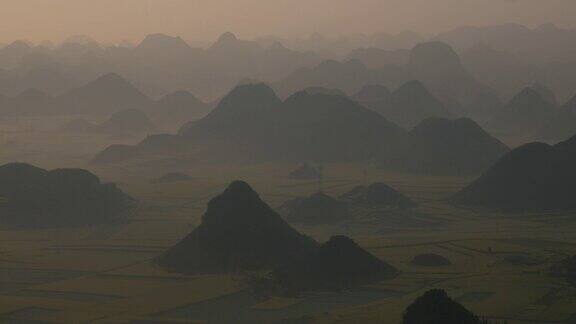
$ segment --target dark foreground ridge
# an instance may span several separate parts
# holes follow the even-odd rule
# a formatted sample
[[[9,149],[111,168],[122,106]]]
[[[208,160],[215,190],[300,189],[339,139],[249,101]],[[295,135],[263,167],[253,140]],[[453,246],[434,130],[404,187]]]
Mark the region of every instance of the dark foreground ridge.
[[[60,227],[81,226],[103,224],[123,221],[128,210],[134,207],[135,201],[113,184],[103,184],[98,177],[86,170],[80,169],[57,169],[49,171],[24,163],[11,163],[0,166],[0,219],[2,223],[12,226],[23,227]]]
[[[286,262],[292,258],[309,251],[316,246],[316,242],[310,238],[299,233],[287,224],[274,210],[270,208],[246,182],[240,181],[233,181],[224,192],[211,200],[199,226],[181,241],[161,255],[157,260],[160,265],[172,271],[186,273],[222,273],[270,268]]]
[[[313,252],[303,256],[288,264],[275,269],[272,274],[272,278],[284,291],[293,292],[316,290],[324,290],[343,289],[379,281],[393,277],[397,272],[396,268],[377,258],[359,246],[351,238],[344,236],[333,236],[329,241],[323,244]]]
[[[450,298],[444,290],[438,289],[433,289],[428,291],[418,298],[410,305],[406,309],[403,316],[402,324],[480,324],[487,323],[458,303]]]
[[[552,146],[542,143],[535,142],[524,145],[508,153],[478,179],[451,198],[452,202],[456,204],[496,209],[502,209],[515,211],[530,210],[564,210],[576,208],[576,199],[574,199],[573,190],[576,184],[576,170],[574,166],[576,162],[576,136],[568,140]]]

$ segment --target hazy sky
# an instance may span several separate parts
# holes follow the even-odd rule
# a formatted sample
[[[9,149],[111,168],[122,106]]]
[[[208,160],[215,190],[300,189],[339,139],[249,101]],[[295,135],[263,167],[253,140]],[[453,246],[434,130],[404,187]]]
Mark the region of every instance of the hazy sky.
[[[224,31],[232,31],[242,38],[249,38],[260,35],[275,34],[286,36],[300,36],[318,32],[327,34],[350,33],[372,33],[378,31],[396,32],[408,29],[429,33],[445,30],[458,25],[483,25],[507,22],[517,22],[532,26],[546,22],[552,22],[565,27],[573,27],[576,14],[576,0],[0,0],[0,42],[8,42],[17,39],[59,41],[71,35],[86,34],[100,41],[115,42],[125,39],[138,42],[145,34],[156,32],[179,35],[188,40],[211,40]]]

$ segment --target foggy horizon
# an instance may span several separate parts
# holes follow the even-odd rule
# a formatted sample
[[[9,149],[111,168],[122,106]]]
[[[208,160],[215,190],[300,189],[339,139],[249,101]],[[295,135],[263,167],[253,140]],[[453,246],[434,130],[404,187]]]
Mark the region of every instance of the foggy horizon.
[[[363,0],[354,2],[321,0],[311,2],[281,0],[273,3],[267,1],[253,0],[241,1],[221,0],[216,2],[175,0],[166,2],[155,0],[139,0],[103,1],[83,0],[72,2],[64,0],[25,0],[4,4],[0,19],[4,23],[0,42],[7,43],[17,40],[24,40],[36,43],[47,41],[58,43],[73,35],[85,35],[103,43],[118,43],[125,40],[136,43],[149,34],[160,33],[181,37],[191,43],[211,42],[224,32],[234,32],[239,38],[248,39],[269,35],[291,38],[302,38],[317,33],[329,36],[360,34],[368,35],[381,32],[395,34],[405,31],[412,31],[428,36],[462,26],[483,26],[516,23],[532,28],[548,23],[553,23],[563,28],[574,29],[572,18],[576,13],[576,3],[568,0],[490,0],[486,1],[472,0],[413,0],[409,1],[393,0]],[[354,23],[362,20],[362,24]]]
[[[489,324],[576,323],[576,22],[576,0],[3,0],[0,12],[0,278],[0,324],[60,323],[355,324]]]

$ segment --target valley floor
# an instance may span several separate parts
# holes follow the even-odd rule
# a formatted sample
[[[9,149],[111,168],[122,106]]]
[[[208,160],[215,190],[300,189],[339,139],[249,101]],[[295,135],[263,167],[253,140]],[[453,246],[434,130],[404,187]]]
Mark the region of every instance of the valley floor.
[[[103,323],[232,323],[254,323],[287,320],[297,323],[398,323],[407,304],[428,289],[435,287],[446,289],[450,295],[475,312],[488,318],[513,323],[573,323],[576,319],[576,289],[561,279],[549,276],[546,272],[550,265],[567,256],[576,254],[576,214],[528,214],[516,215],[472,211],[453,207],[443,200],[472,179],[455,177],[429,177],[389,173],[370,167],[367,176],[369,182],[384,181],[419,203],[419,207],[410,211],[378,210],[352,210],[353,221],[331,226],[293,226],[322,242],[335,234],[347,234],[372,253],[400,269],[402,274],[393,279],[352,291],[308,294],[295,298],[275,298],[260,302],[244,289],[239,276],[188,276],[165,272],[154,265],[154,258],[185,235],[199,223],[207,201],[222,190],[231,181],[239,178],[251,184],[271,206],[277,207],[290,198],[315,193],[319,187],[318,182],[289,180],[286,176],[295,165],[266,164],[249,166],[208,165],[177,169],[194,177],[192,181],[163,184],[149,183],[162,172],[136,166],[127,168],[107,167],[90,169],[107,180],[117,181],[121,188],[143,202],[128,224],[75,229],[29,230],[0,229],[0,316],[2,322],[25,323],[80,322]],[[364,165],[328,164],[325,168],[325,180],[321,186],[326,193],[336,196],[363,182]],[[453,265],[433,268],[414,266],[409,261],[419,253],[437,253],[449,258]]]

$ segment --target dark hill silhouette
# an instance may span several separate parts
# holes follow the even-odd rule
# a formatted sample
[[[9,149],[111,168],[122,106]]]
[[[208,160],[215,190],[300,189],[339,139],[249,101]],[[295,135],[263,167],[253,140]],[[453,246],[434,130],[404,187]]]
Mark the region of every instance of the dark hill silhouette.
[[[559,110],[555,112],[553,117],[545,123],[541,129],[537,131],[534,137],[535,139],[549,141],[557,142],[575,135],[576,133],[576,95],[572,99],[562,106]]]
[[[424,253],[426,254],[421,254],[417,255],[411,260],[411,264],[418,266],[436,267],[441,266],[446,266],[451,264],[451,263],[448,259],[443,256],[431,253]]]
[[[304,92],[300,92],[293,95],[284,102],[277,116],[277,144],[284,150],[276,152],[277,156],[286,156],[290,152],[296,157],[307,160],[359,160],[368,159],[383,154],[388,147],[388,143],[396,140],[405,131],[374,112],[367,109],[350,99],[339,96],[311,95]]]
[[[305,92],[295,94],[282,103],[266,85],[240,85],[221,101],[219,105],[205,118],[184,127],[179,133],[183,136],[193,138],[225,139],[229,141],[239,142],[250,147],[259,157],[267,159],[296,159],[300,160],[343,159],[362,159],[381,151],[384,139],[392,139],[403,132],[397,126],[345,97],[319,94],[311,95]]]
[[[107,133],[118,134],[147,133],[153,132],[156,128],[148,118],[145,113],[137,109],[126,109],[113,113],[109,119],[98,126],[99,131]]]
[[[289,226],[275,211],[271,209],[247,183],[240,181],[233,181],[224,192],[211,200],[199,226],[181,241],[161,255],[157,260],[160,265],[172,271],[187,273],[217,273],[264,269],[273,267],[314,248],[316,244],[313,240],[299,233]]]
[[[530,137],[537,131],[542,128],[547,121],[553,116],[555,110],[553,105],[544,98],[541,94],[529,87],[527,87],[510,100],[486,125],[487,128],[507,136]]]
[[[320,178],[321,174],[319,169],[313,166],[308,163],[303,163],[297,168],[289,173],[288,177],[291,179],[300,180],[315,180]]]
[[[134,200],[120,190],[114,184],[102,184],[99,178],[88,171],[80,169],[57,169],[49,171],[22,163],[11,163],[0,166],[0,221],[5,224],[20,227],[65,227],[103,224],[121,221],[125,220],[125,214],[134,204]]]
[[[160,177],[153,180],[152,179],[152,183],[158,184],[167,183],[179,182],[192,180],[193,178],[187,174],[178,172],[172,172],[164,174]]]
[[[212,108],[207,104],[198,99],[190,93],[186,91],[177,91],[160,98],[147,112],[150,117],[155,124],[170,131],[174,131],[176,130],[186,123],[206,116]]]
[[[136,46],[135,51],[137,55],[165,57],[167,56],[171,57],[188,54],[191,49],[189,45],[181,38],[177,36],[175,37],[162,34],[149,34]]]
[[[325,95],[319,94],[311,95],[303,91],[295,94],[282,103],[272,89],[263,84],[248,84],[237,87],[221,100],[218,106],[204,118],[184,125],[180,130],[178,135],[171,138],[175,143],[182,143],[186,146],[203,147],[207,155],[214,154],[222,156],[228,152],[238,158],[243,154],[259,160],[284,160],[288,161],[317,160],[363,160],[383,154],[404,131],[378,114],[365,108],[352,100],[341,96]],[[171,148],[169,142],[164,142],[164,147]],[[142,150],[142,143],[138,145]]]
[[[279,208],[285,219],[290,223],[313,224],[324,224],[335,223],[343,220],[348,217],[348,211],[346,203],[340,201],[322,192],[318,192],[308,197],[300,197],[287,201]]]
[[[476,180],[451,198],[452,203],[469,206],[516,211],[529,210],[555,210],[572,209],[576,207],[576,202],[573,198],[573,188],[576,184],[576,173],[573,166],[576,161],[576,136],[568,140],[552,146],[537,142],[526,144],[513,150],[504,156]]]
[[[433,289],[428,291],[418,298],[406,308],[403,315],[402,324],[437,324],[479,324],[486,323],[479,318],[460,304],[449,297],[445,291],[440,289]]]
[[[485,119],[484,113],[483,109],[479,109],[477,101],[479,97],[487,97],[485,96],[497,97],[493,90],[476,80],[464,67],[457,53],[448,44],[440,42],[428,42],[416,45],[411,51],[407,69],[412,74],[413,78],[423,82],[427,89],[447,106],[453,113],[470,117]]]
[[[421,123],[405,136],[395,152],[391,154],[389,159],[384,161],[383,167],[390,167],[410,172],[437,175],[456,175],[477,174],[482,172],[488,168],[508,151],[508,147],[485,131],[476,123],[470,119],[464,118],[452,120],[437,118],[429,118]]]
[[[427,79],[433,79],[439,77],[438,73],[450,76],[458,76],[465,75],[466,73],[460,61],[458,54],[454,51],[450,45],[442,42],[426,42],[417,44],[411,51],[408,64],[411,70]]]
[[[185,125],[180,129],[179,134],[185,137],[212,140],[218,140],[255,141],[263,134],[265,134],[264,129],[270,126],[272,115],[281,103],[280,99],[276,95],[273,90],[264,84],[249,84],[241,85],[235,88],[220,101],[217,107],[210,112],[206,117],[194,122],[189,123]]]
[[[293,293],[302,291],[323,290],[339,290],[380,281],[394,276],[397,272],[396,268],[377,258],[358,245],[351,239],[345,236],[333,236],[329,241],[323,244],[313,252],[302,256],[292,262],[273,270],[272,277],[286,292]]]
[[[430,117],[439,117],[448,118],[453,115],[445,108],[443,104],[432,95],[428,91],[422,83],[418,81],[410,81],[403,85],[391,94],[387,100],[382,101],[375,106],[375,110],[391,121],[410,129],[422,121]]]
[[[127,109],[144,109],[151,105],[151,100],[148,98],[118,74],[111,73],[103,76],[81,87],[71,91],[58,98],[59,109],[66,113],[94,115],[106,115]]]
[[[386,184],[382,183],[374,183],[367,186],[357,186],[339,197],[340,199],[348,202],[352,205],[373,207],[395,207],[404,208],[415,207],[417,204],[402,194]]]

